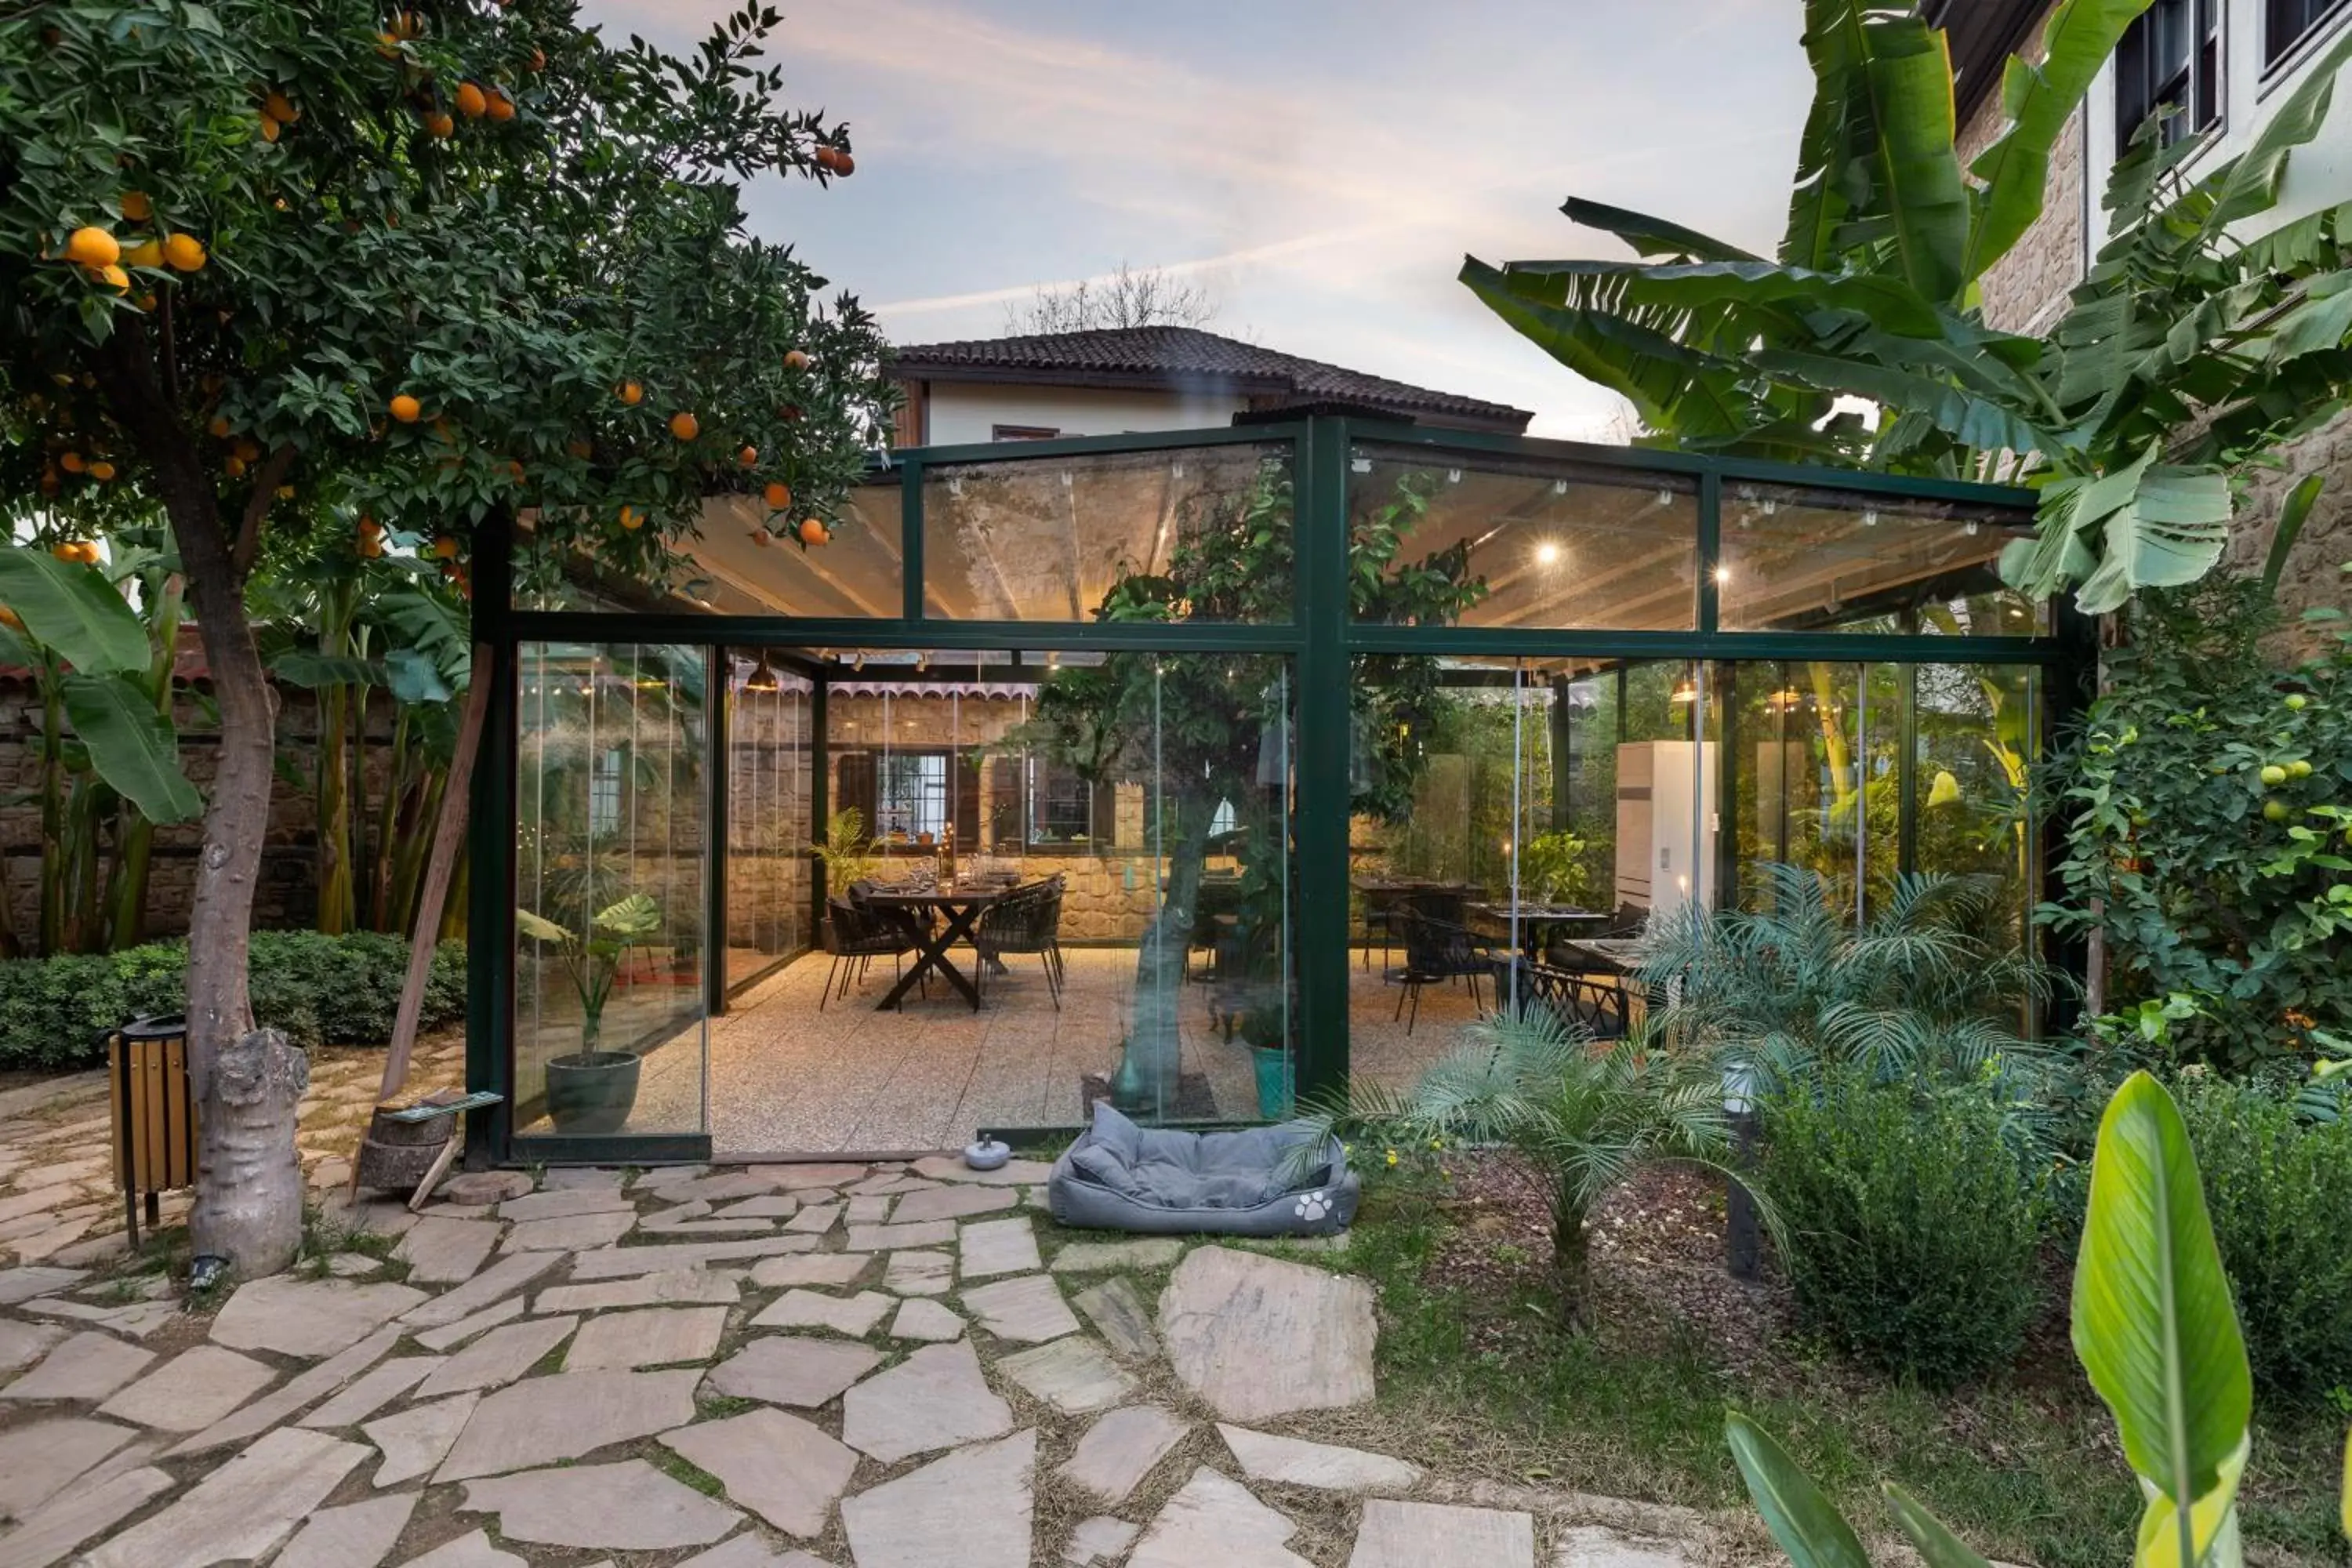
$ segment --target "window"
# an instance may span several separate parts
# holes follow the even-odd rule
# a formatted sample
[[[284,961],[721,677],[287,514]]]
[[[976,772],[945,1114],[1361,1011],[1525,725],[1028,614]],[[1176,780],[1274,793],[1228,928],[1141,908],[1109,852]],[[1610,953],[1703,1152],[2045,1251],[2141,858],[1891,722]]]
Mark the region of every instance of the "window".
[[[946,752],[894,752],[883,757],[877,776],[877,792],[873,836],[887,841],[909,842],[936,841],[946,830],[949,820],[948,759]]]
[[[2119,145],[2127,145],[2150,116],[2161,113],[2159,138],[2167,145],[2217,126],[2221,117],[2221,0],[2158,0],[2130,26],[2118,47],[2116,58],[2116,133]],[[2274,16],[2280,9],[2331,8],[2338,0],[2268,0]]]
[[[2330,17],[2343,9],[2345,0],[2265,0],[2264,30],[2264,68],[2276,66]]]
[[[1089,840],[1093,833],[1093,791],[1074,769],[1032,755],[1029,760],[1030,780],[1030,824],[1027,837],[1030,846],[1043,847]]]
[[[592,836],[600,837],[617,832],[621,825],[624,752],[619,748],[610,748],[598,752],[593,763],[589,784],[589,828]]]
[[[995,442],[1045,440],[1057,438],[1061,433],[1058,428],[1000,424],[992,426],[992,440]]]

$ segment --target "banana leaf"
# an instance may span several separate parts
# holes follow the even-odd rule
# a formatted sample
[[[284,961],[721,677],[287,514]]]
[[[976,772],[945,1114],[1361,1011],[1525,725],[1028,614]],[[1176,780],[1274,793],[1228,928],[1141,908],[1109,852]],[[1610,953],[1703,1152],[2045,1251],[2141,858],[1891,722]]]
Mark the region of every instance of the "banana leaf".
[[[204,812],[203,799],[179,768],[175,733],[170,721],[158,711],[153,695],[135,679],[126,674],[100,675],[76,672],[62,677],[60,691],[68,717],[87,750],[92,768],[111,789],[132,803],[151,821],[163,825],[194,819]]]
[[[152,654],[146,630],[130,606],[96,567],[62,562],[36,546],[0,546],[0,600],[16,614],[32,637],[54,650],[77,669],[94,676],[145,669]]]
[[[1920,296],[1941,304],[1955,301],[1968,280],[1962,269],[1971,216],[1969,193],[1955,149],[1955,116],[1949,58],[1944,34],[1929,28],[1916,13],[1874,12],[1864,20],[1865,74],[1876,134],[1881,200],[1895,224],[1895,243],[1905,276]]]
[[[1770,1436],[1741,1413],[1728,1412],[1726,1426],[1727,1439],[1748,1492],[1771,1533],[1796,1568],[1870,1568],[1869,1559],[1853,1530],[1825,1495]]]

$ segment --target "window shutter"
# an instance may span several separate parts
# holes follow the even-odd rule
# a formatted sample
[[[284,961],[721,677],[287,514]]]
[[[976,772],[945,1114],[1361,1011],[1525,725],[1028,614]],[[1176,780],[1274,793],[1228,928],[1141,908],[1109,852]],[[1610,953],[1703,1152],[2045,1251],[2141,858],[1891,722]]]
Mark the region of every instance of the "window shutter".
[[[871,837],[876,831],[877,810],[877,768],[875,754],[865,752],[850,752],[839,755],[832,806],[836,811],[854,809],[860,814],[865,836]]]

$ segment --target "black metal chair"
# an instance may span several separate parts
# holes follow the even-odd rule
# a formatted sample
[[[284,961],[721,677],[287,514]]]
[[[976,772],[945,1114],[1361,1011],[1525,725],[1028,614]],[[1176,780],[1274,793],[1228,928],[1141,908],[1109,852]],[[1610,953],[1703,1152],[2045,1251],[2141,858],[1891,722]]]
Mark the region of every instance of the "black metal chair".
[[[1059,877],[1018,889],[983,910],[975,928],[975,944],[982,960],[980,970],[983,984],[992,965],[1001,967],[1005,953],[1039,956],[1056,1011],[1060,1009],[1059,997],[1066,973],[1057,938],[1064,894]]]
[[[1397,908],[1394,923],[1406,962],[1388,976],[1402,985],[1396,1015],[1404,1016],[1408,997],[1412,1007],[1407,1028],[1410,1036],[1417,1020],[1420,994],[1423,986],[1467,979],[1474,1008],[1480,1006],[1479,978],[1494,970],[1494,945],[1460,924],[1436,919],[1409,902]]]
[[[1594,975],[1522,960],[1512,967],[1521,1008],[1542,1007],[1565,1025],[1602,1040],[1622,1039],[1626,1036],[1628,1015],[1626,994],[1622,984],[1596,979]]]
[[[892,956],[895,973],[902,973],[904,956],[919,950],[910,928],[849,899],[828,899],[832,961],[824,994],[820,997],[820,1012],[835,994],[845,998],[852,984],[863,981],[875,956]]]

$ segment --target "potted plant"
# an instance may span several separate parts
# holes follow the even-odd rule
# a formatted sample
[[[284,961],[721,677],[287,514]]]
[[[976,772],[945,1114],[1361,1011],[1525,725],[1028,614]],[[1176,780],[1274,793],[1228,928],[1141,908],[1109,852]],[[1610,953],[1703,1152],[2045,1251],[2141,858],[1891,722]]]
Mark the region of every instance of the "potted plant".
[[[547,1110],[558,1133],[598,1136],[621,1131],[632,1110],[639,1079],[639,1059],[633,1052],[599,1050],[602,1016],[626,950],[655,932],[662,923],[659,907],[650,896],[636,892],[592,914],[579,932],[528,910],[516,910],[518,932],[538,942],[554,943],[582,1006],[580,1051],[550,1058],[546,1064]]]

